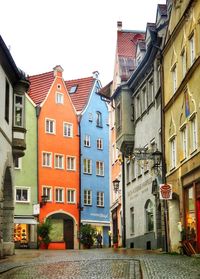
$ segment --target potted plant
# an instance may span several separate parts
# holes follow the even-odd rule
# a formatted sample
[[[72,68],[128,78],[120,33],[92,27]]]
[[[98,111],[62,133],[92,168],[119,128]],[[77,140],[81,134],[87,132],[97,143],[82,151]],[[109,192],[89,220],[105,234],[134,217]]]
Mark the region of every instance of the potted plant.
[[[96,229],[89,224],[83,224],[85,225],[81,225],[80,232],[80,241],[83,245],[83,247],[89,249],[90,249],[92,245],[93,247],[95,236],[96,238]]]
[[[50,235],[49,237],[50,232],[52,229],[52,225],[49,219],[46,219],[46,220],[40,223],[39,224],[37,228],[38,236],[38,243],[40,248],[43,249],[48,249],[49,243],[51,242]]]

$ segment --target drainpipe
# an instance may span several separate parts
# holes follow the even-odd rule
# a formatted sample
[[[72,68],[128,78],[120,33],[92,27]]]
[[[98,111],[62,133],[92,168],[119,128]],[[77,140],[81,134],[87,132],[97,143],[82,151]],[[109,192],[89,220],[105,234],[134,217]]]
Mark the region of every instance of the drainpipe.
[[[78,134],[79,138],[79,201],[78,205],[79,211],[79,251],[80,249],[80,236],[81,220],[81,212],[82,208],[81,201],[81,161],[82,157],[81,150],[81,124],[80,126],[81,119],[81,115],[78,119],[79,135]]]
[[[126,226],[125,209],[125,157],[123,153],[122,154],[122,195],[123,211],[123,237],[122,242],[123,240],[122,246],[123,244],[123,248],[126,248]]]
[[[37,159],[37,200],[39,204],[39,157],[38,152],[39,154],[38,138],[38,125],[39,117],[41,109],[41,107],[40,106],[36,106],[36,115],[37,119],[36,126],[36,143],[37,157],[36,155]],[[38,237],[37,239],[37,248],[38,246]],[[38,217],[38,222],[39,220],[39,215]]]

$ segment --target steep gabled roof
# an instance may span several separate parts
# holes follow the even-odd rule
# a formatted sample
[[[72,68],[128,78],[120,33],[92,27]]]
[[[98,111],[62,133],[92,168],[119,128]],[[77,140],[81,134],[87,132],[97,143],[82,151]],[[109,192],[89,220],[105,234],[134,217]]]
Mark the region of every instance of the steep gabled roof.
[[[55,77],[54,76],[54,71],[50,71],[52,72],[41,73],[43,74],[34,75],[29,77],[30,84],[30,88],[28,94],[37,106],[38,105],[42,103],[46,97],[53,82]]]
[[[76,79],[73,80],[65,81],[66,86],[72,101],[74,105],[77,112],[78,112],[82,111],[87,103],[88,100],[92,89],[95,81],[96,80],[92,77],[88,77],[84,78]],[[76,88],[76,89],[74,93],[70,93],[72,87]]]
[[[144,39],[145,34],[143,31],[139,31],[121,30],[121,29],[117,31],[117,46],[116,53],[118,57],[120,69],[120,76],[122,81],[126,81],[130,76],[133,70],[135,69],[136,65],[135,61],[136,49],[137,41],[143,39]]]

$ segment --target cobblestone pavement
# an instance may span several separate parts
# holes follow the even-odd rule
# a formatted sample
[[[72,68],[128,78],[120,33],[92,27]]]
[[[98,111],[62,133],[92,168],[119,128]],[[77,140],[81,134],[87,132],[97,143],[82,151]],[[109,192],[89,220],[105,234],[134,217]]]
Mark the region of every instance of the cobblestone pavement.
[[[43,279],[56,278],[95,279],[118,279],[128,278],[135,279],[174,279],[200,279],[200,258],[191,257],[158,253],[151,251],[145,251],[133,249],[110,249],[71,250],[61,250],[57,251],[53,250],[16,250],[16,255],[0,260],[0,278],[5,279],[30,279],[34,278]],[[142,278],[140,274],[140,267],[142,272]]]

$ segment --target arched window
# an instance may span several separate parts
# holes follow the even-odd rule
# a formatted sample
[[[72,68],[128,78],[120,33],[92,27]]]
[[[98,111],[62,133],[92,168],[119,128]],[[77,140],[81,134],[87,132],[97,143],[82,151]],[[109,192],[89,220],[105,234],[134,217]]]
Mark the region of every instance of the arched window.
[[[97,111],[96,114],[96,126],[98,127],[102,127],[102,116],[101,112]]]
[[[151,200],[148,200],[145,205],[145,209],[146,225],[146,231],[148,232],[153,231],[154,227],[154,219],[153,208],[153,204]]]

